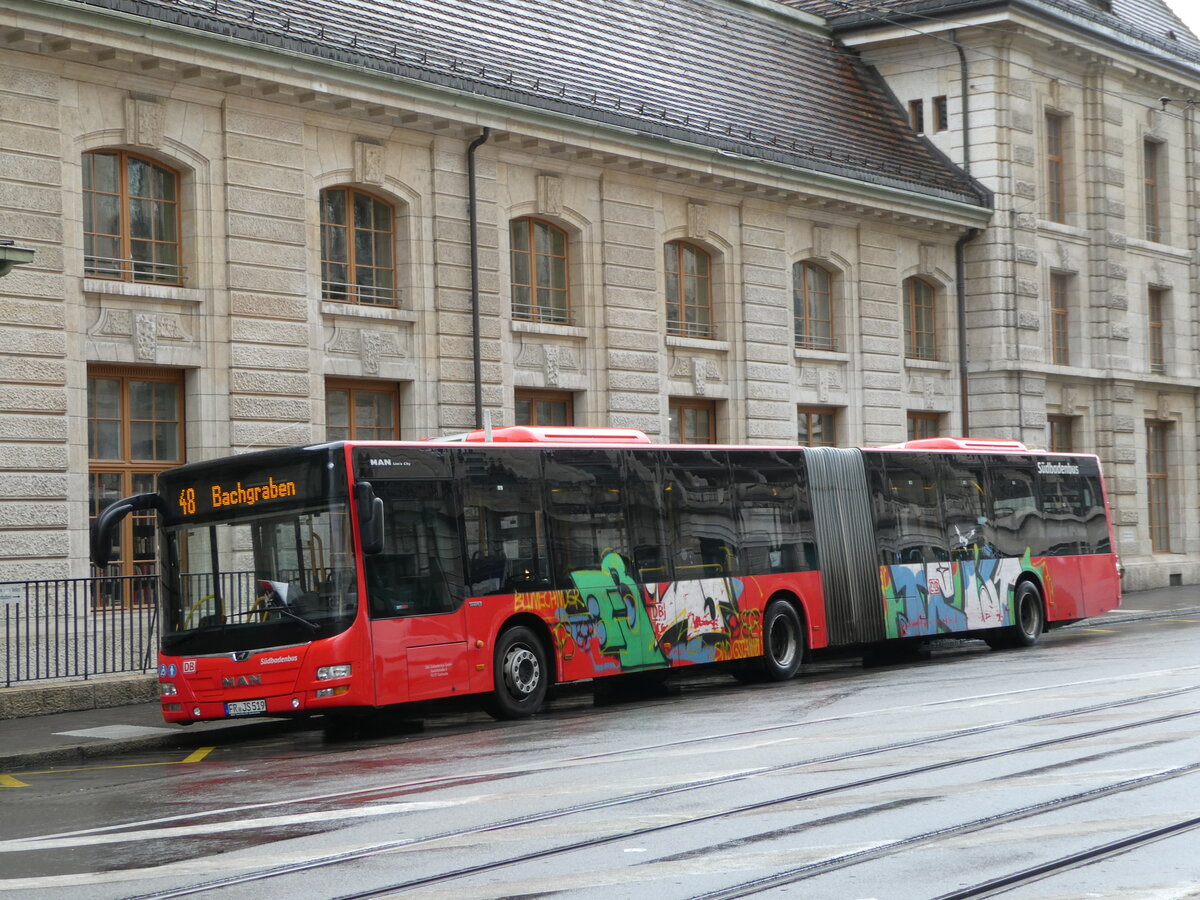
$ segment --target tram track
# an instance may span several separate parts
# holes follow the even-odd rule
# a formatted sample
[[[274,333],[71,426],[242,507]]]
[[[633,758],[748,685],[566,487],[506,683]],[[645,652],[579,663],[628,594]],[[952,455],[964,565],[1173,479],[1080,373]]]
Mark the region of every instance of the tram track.
[[[1034,715],[846,752],[756,768],[724,776],[693,781],[515,817],[481,825],[384,842],[298,862],[208,880],[183,887],[139,895],[129,900],[163,900],[170,897],[183,897],[242,884],[275,879],[365,859],[413,847],[503,831],[568,817],[730,784],[751,778],[903,751],[1020,726],[1085,715],[1167,699],[1200,691],[1200,683],[1124,699]],[[915,776],[998,759],[1013,754],[1049,749],[1069,743],[1200,716],[1200,709],[1152,717],[959,758],[950,759],[730,808],[662,824],[633,829],[451,871],[423,879],[416,879],[346,896],[344,900],[401,892],[466,878],[530,862],[552,858],[612,843],[867,787],[872,787]],[[1200,763],[1180,768],[1179,775],[1200,767]]]

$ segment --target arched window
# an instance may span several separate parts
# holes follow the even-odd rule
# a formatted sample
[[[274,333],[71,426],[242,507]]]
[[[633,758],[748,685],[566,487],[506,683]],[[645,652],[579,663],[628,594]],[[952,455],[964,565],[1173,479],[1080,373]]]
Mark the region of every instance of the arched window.
[[[709,338],[714,336],[711,282],[711,256],[700,247],[681,241],[674,241],[665,245],[667,333],[676,336]]]
[[[796,346],[810,349],[831,350],[835,349],[832,327],[831,276],[827,270],[810,262],[798,262],[793,267],[794,321]]]
[[[180,263],[179,174],[171,169],[145,158],[121,150],[97,150],[82,154],[85,274],[90,277],[158,284],[181,285],[185,272]]]
[[[398,302],[395,271],[394,209],[390,204],[368,193],[350,188],[331,188],[320,191],[322,275],[322,297],[327,300],[368,305],[395,306]]]
[[[933,286],[922,279],[914,277],[906,280],[904,285],[905,295],[905,326],[906,357],[915,359],[934,360],[938,358],[935,327],[935,291]]]
[[[519,218],[510,222],[510,244],[512,315],[516,319],[530,321],[569,324],[571,320],[569,285],[568,237],[565,231],[549,223],[530,218]]]

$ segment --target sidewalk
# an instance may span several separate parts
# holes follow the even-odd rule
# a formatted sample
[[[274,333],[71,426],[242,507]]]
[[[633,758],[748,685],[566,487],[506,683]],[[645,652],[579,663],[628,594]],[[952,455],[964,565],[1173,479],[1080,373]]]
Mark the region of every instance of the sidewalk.
[[[220,743],[316,727],[317,720],[252,718],[204,722],[185,727],[165,724],[161,718],[157,701],[142,702],[119,706],[0,720],[0,791],[5,787],[5,779],[33,766],[74,761],[104,755],[156,749],[195,749]],[[1155,589],[1126,595],[1121,608],[1075,627],[1093,624],[1116,623],[1184,615],[1200,615],[1200,585]],[[147,676],[130,677],[143,683]]]

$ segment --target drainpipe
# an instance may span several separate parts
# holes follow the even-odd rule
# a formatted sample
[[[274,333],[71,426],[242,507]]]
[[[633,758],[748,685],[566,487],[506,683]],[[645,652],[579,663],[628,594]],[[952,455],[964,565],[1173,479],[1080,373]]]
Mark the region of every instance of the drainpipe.
[[[967,349],[965,270],[965,245],[981,233],[979,229],[972,228],[962,235],[955,243],[955,267],[958,337],[959,372],[961,405],[961,425],[962,437],[970,437],[970,412]]]
[[[481,134],[467,147],[469,235],[470,255],[470,278],[473,360],[475,429],[483,428],[482,391],[481,332],[479,284],[479,258],[475,152],[490,137],[490,128],[484,127]]]
[[[977,229],[970,229],[955,242],[955,265],[961,409],[961,428],[963,437],[970,437],[970,406],[967,351],[965,269],[965,245],[981,232]],[[967,62],[964,50],[958,39],[957,29],[951,33],[951,40],[956,48],[959,60],[961,95],[962,168],[969,177],[971,168],[969,129],[969,91]]]

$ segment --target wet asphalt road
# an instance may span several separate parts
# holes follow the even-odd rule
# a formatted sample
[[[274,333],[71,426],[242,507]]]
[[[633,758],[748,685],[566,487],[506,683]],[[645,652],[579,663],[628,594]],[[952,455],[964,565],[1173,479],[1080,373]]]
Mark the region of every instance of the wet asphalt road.
[[[1046,635],[1036,649],[994,652],[977,642],[951,642],[924,658],[866,670],[850,659],[819,661],[788,685],[743,686],[719,674],[684,679],[662,696],[595,707],[587,691],[570,690],[543,715],[528,722],[496,723],[473,711],[437,709],[418,725],[394,722],[351,740],[329,741],[317,730],[190,751],[162,750],[22,773],[24,787],[0,793],[0,890],[4,896],[106,898],[189,896],[314,898],[364,896],[484,898],[540,896],[677,898],[755,896],[920,898],[981,896],[999,884],[1019,898],[1188,896],[1200,879],[1200,764],[1200,618],[1175,617],[1103,627],[1081,625]]]

